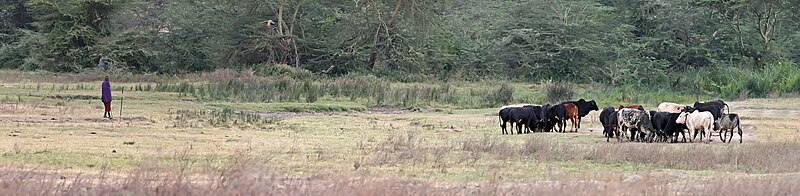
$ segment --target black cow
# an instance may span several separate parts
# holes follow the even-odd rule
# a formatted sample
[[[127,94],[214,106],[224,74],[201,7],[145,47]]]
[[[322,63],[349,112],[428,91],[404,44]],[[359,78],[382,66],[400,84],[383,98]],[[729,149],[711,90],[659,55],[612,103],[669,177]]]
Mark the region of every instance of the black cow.
[[[507,121],[508,123],[511,119],[511,109],[514,107],[506,107],[508,108],[503,108],[500,110],[498,115],[501,122],[500,126],[501,128],[501,133],[504,134],[509,134],[506,127]],[[513,126],[514,121],[510,121],[512,128]],[[513,132],[513,127],[512,130]]]
[[[550,108],[553,107],[549,104],[545,104],[541,106],[540,112],[538,116],[539,117],[535,127],[542,128],[540,129],[544,132],[549,132],[551,128],[550,126],[549,128],[549,121],[550,123],[549,114]]]
[[[537,121],[536,112],[536,108],[542,108],[539,106],[526,106],[524,107],[512,108],[510,112],[510,116],[511,116],[510,120],[517,124],[517,133],[522,135],[523,131],[522,126],[526,126],[525,127],[524,133],[530,133],[531,128],[531,121]]]
[[[650,111],[651,115],[651,121],[656,132],[658,137],[657,141],[665,141],[672,136],[667,133],[667,127],[669,123],[669,112],[662,112]]]
[[[578,108],[578,116],[579,114],[578,123],[578,128],[582,127],[581,126],[581,119],[590,113],[590,111],[595,111],[599,110],[598,106],[597,106],[595,101],[593,100],[588,101],[588,102],[583,99],[579,99],[578,101],[569,101],[563,102],[559,105],[563,105],[569,103],[575,104]]]
[[[532,115],[528,120],[528,121],[526,125],[527,126],[532,129],[532,131],[536,132],[536,130],[540,128],[539,123],[542,115],[542,106],[534,106],[532,107],[533,111]]]
[[[557,131],[559,132],[563,132],[565,130],[566,126],[566,117],[567,113],[566,108],[562,105],[558,104],[560,105],[554,105],[549,108],[547,112],[547,116],[548,122],[547,127],[548,131],[552,131],[553,127],[557,125],[558,127]]]
[[[729,112],[729,108],[727,104],[723,101],[718,99],[719,100],[714,100],[706,102],[695,102],[693,106],[693,108],[697,108],[709,106],[715,106],[719,108],[720,110],[719,114],[720,113],[725,113],[723,110],[723,109],[728,108],[728,112]],[[719,117],[715,115],[715,121]]]
[[[605,121],[609,126],[608,132],[606,136],[607,136],[607,142],[609,142],[609,139],[613,137],[616,137],[615,133],[619,128],[619,124],[618,111],[613,111],[615,112],[610,113],[608,117]]]
[[[604,108],[601,112],[599,116],[599,120],[601,123],[603,127],[603,132],[604,136],[606,136],[609,130],[609,126],[610,126],[609,122],[607,122],[607,120],[611,114],[615,112],[615,111],[614,107],[609,107],[611,106]]]
[[[683,142],[687,142],[685,133],[687,132],[683,131],[688,129],[686,125],[687,124],[680,124],[676,123],[676,121],[681,113],[669,113],[668,115],[668,119],[667,124],[664,131],[666,135],[673,138],[671,142],[676,143],[679,135],[680,134],[684,135],[683,136]]]
[[[635,133],[639,133],[639,137],[640,141],[645,142],[653,142],[653,141],[658,134],[656,129],[654,127],[651,118],[652,120],[651,115],[647,112],[643,112],[638,116],[639,118],[639,126],[637,127],[638,131]]]

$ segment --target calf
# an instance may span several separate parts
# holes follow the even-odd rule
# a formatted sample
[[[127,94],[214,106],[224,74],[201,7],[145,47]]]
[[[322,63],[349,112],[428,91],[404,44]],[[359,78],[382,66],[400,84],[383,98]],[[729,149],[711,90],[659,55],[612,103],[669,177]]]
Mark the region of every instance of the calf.
[[[658,112],[681,113],[686,109],[684,105],[682,105],[675,103],[664,102],[658,105]]]
[[[690,141],[694,140],[698,133],[698,131],[702,131],[701,137],[700,139],[702,140],[706,132],[709,133],[709,141],[711,141],[710,135],[713,128],[713,115],[709,112],[705,112],[695,111],[691,113],[687,112],[680,113],[675,123],[681,124],[685,124],[689,131],[690,136]],[[694,135],[691,133],[694,132]]]
[[[579,116],[578,107],[574,104],[569,103],[565,104],[561,104],[564,106],[566,113],[566,119],[569,119],[572,127],[573,132],[578,132],[578,122],[580,118]]]
[[[727,136],[727,132],[730,131],[730,136],[727,141],[729,144],[732,139],[734,135],[734,129],[738,129],[738,133],[740,136],[740,143],[742,143],[742,130],[740,126],[740,119],[738,115],[733,113],[729,113],[729,114],[722,115],[724,116],[718,121],[719,126],[718,129],[721,130],[720,137],[721,141],[724,142],[726,141],[725,138]]]
[[[578,128],[582,127],[581,126],[581,122],[582,118],[586,116],[591,111],[595,110],[593,111],[599,110],[598,106],[597,106],[595,101],[593,100],[588,101],[588,102],[583,99],[579,99],[578,101],[570,101],[562,102],[561,105],[569,103],[575,104],[578,108],[578,116],[579,114],[578,123]]]

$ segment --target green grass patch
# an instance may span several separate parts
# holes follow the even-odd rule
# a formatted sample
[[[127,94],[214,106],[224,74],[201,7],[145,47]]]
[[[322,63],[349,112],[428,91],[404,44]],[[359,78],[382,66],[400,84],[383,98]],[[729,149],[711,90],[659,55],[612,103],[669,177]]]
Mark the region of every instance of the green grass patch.
[[[235,110],[241,110],[259,112],[341,112],[362,111],[366,111],[366,107],[360,104],[351,102],[329,102],[306,103],[209,103],[208,106],[216,108],[225,108]]]

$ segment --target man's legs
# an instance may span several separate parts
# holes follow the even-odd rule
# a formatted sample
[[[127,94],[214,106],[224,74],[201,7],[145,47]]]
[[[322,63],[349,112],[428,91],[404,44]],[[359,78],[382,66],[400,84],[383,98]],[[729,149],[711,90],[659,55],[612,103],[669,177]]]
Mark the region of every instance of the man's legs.
[[[111,103],[109,102],[104,102],[104,110],[105,108],[104,118],[110,118],[108,119],[112,118],[111,113]]]

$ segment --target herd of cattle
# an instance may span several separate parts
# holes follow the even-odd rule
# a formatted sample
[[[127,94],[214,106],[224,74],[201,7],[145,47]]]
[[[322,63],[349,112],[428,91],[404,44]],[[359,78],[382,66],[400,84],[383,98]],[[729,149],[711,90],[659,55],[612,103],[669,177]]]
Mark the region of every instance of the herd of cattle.
[[[625,138],[631,141],[648,142],[678,142],[679,136],[682,136],[682,143],[687,141],[686,134],[689,134],[689,142],[693,142],[699,133],[701,141],[708,134],[707,138],[711,141],[711,134],[718,131],[721,142],[726,142],[727,133],[730,132],[729,143],[733,138],[735,128],[737,129],[742,143],[742,133],[739,116],[730,112],[727,104],[720,99],[706,102],[696,102],[691,106],[665,102],[660,104],[656,110],[647,111],[640,105],[636,104],[625,106],[603,108],[599,116],[599,120],[603,126],[603,133],[609,142],[613,136],[619,141]],[[577,101],[569,101],[554,105],[548,104],[543,105],[521,104],[504,106],[499,110],[500,126],[503,134],[513,134],[515,123],[518,134],[536,132],[566,132],[564,131],[575,132],[581,127],[581,119],[593,111],[599,110],[595,101],[581,99]],[[567,131],[567,120],[569,120],[572,127]],[[506,126],[508,122],[511,126],[510,133]],[[729,112],[724,112],[727,107]]]

